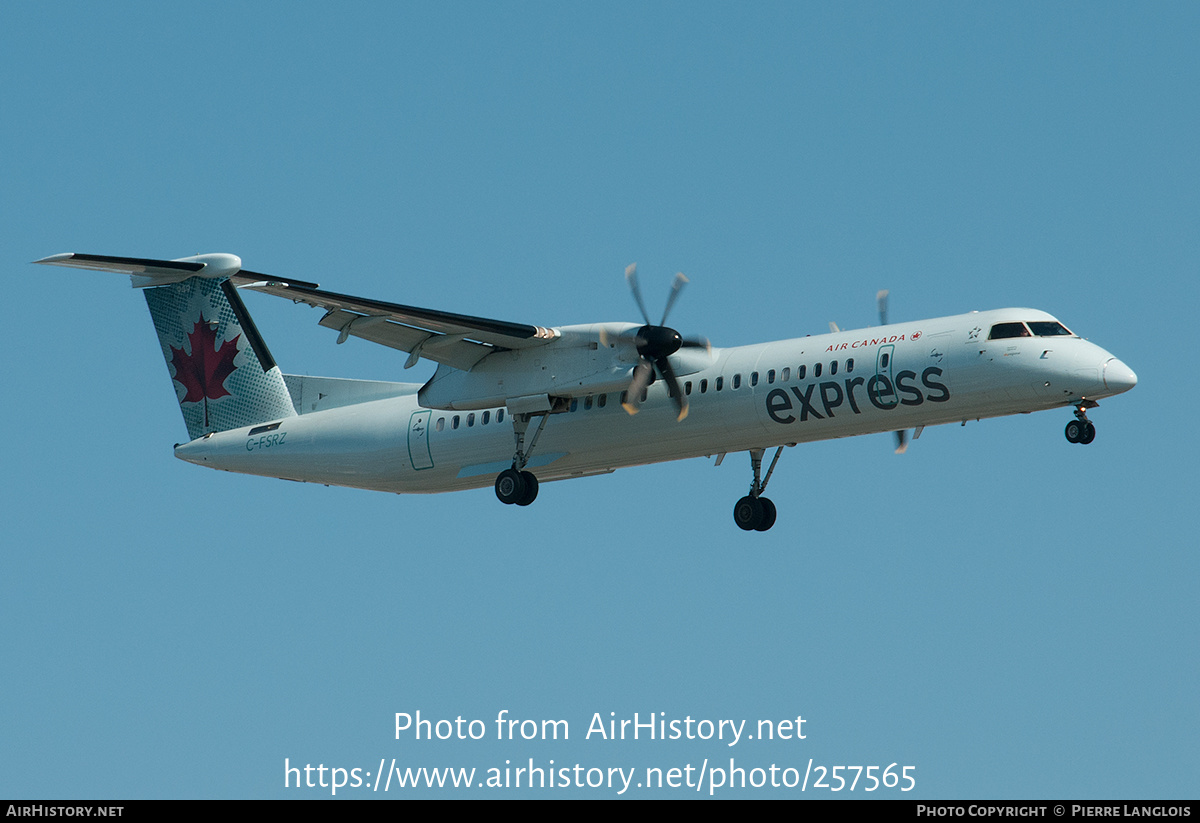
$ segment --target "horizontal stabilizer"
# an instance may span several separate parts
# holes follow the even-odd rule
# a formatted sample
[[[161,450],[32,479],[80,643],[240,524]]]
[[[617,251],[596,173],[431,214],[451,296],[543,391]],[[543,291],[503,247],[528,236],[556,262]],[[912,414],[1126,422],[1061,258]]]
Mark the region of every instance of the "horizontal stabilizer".
[[[239,256],[224,253],[206,254],[172,260],[111,256],[80,253],[63,253],[37,260],[33,263],[126,274],[131,275],[135,289],[180,283],[193,276],[215,279],[232,278],[240,286],[283,282],[268,275],[242,270]],[[309,288],[317,288],[318,284],[289,278],[288,283]]]
[[[164,260],[71,253],[64,253],[34,261],[35,263],[127,274],[135,278],[134,286],[163,285],[180,282],[199,273],[205,268],[205,264],[198,261]]]

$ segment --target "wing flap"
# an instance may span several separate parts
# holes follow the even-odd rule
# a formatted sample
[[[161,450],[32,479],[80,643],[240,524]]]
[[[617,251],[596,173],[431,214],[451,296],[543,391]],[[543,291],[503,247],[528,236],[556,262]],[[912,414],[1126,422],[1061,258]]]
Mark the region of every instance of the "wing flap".
[[[422,329],[400,324],[383,315],[366,315],[338,309],[333,309],[320,320],[319,325],[339,331],[339,342],[344,341],[347,336],[352,336],[412,354],[405,366],[415,365],[417,357],[424,357],[463,370],[468,370],[489,354],[497,350],[496,346],[464,340],[460,335],[438,334]]]

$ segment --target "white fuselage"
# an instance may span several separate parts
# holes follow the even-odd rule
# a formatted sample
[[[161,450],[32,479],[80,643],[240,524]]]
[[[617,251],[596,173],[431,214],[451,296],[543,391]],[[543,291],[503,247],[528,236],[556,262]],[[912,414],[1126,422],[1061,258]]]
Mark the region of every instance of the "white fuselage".
[[[550,415],[526,466],[542,481],[609,472],[621,467],[1072,406],[1126,391],[1137,381],[1132,372],[1109,352],[1074,335],[986,339],[997,322],[1054,320],[1048,314],[1030,309],[1005,309],[711,351],[699,365],[682,359],[678,370],[690,403],[689,415],[680,422],[663,380],[651,385],[640,413],[632,417],[622,409],[619,392],[573,399],[569,410]],[[425,408],[418,402],[415,383],[411,393],[291,416],[277,425],[249,427],[211,434],[175,448],[177,457],[197,464],[237,472],[400,493],[429,493],[490,486],[498,473],[512,465],[515,447],[511,413],[500,407],[469,412]]]

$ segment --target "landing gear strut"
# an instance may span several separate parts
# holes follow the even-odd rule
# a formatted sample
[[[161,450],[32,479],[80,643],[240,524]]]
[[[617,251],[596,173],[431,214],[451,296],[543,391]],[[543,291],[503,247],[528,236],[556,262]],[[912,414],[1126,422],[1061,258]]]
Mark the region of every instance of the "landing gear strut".
[[[495,491],[498,498],[503,504],[515,504],[519,506],[528,506],[536,499],[539,486],[537,478],[524,468],[533,449],[548,420],[549,412],[540,414],[541,420],[527,450],[524,443],[525,437],[532,414],[512,414],[516,447],[512,467],[501,472],[495,482]]]
[[[777,510],[773,502],[762,494],[783,450],[782,445],[777,450],[765,476],[760,479],[762,459],[766,449],[755,449],[750,451],[753,473],[753,479],[749,494],[738,501],[735,505],[733,514],[735,522],[739,528],[748,531],[768,531],[776,521]]]
[[[1085,401],[1077,406],[1074,412],[1076,419],[1069,422],[1065,429],[1065,438],[1071,443],[1089,444],[1095,439],[1096,431],[1094,424],[1087,417],[1086,412],[1087,408],[1094,408],[1097,404],[1093,401]]]

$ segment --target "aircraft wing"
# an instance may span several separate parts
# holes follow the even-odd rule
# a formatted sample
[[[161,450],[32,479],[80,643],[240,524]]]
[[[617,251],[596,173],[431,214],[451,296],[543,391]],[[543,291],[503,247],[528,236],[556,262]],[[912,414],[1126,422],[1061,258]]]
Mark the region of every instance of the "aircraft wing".
[[[241,268],[241,259],[233,255],[215,254],[170,260],[69,253],[44,258],[37,263],[130,274],[135,287],[144,288],[180,282],[192,276],[229,278],[235,286],[283,297],[327,310],[319,325],[339,331],[339,344],[351,335],[410,353],[404,367],[412,367],[421,356],[466,371],[492,352],[544,345],[560,337],[554,329],[415,307],[358,297],[322,290],[317,283],[253,272]]]
[[[416,307],[325,291],[312,284],[295,281],[284,281],[243,271],[233,277],[236,285],[326,309],[327,313],[320,321],[320,325],[339,331],[338,342],[343,342],[350,335],[411,353],[404,366],[409,367],[421,356],[466,371],[493,351],[525,348],[543,345],[557,338],[558,334],[554,329]]]

